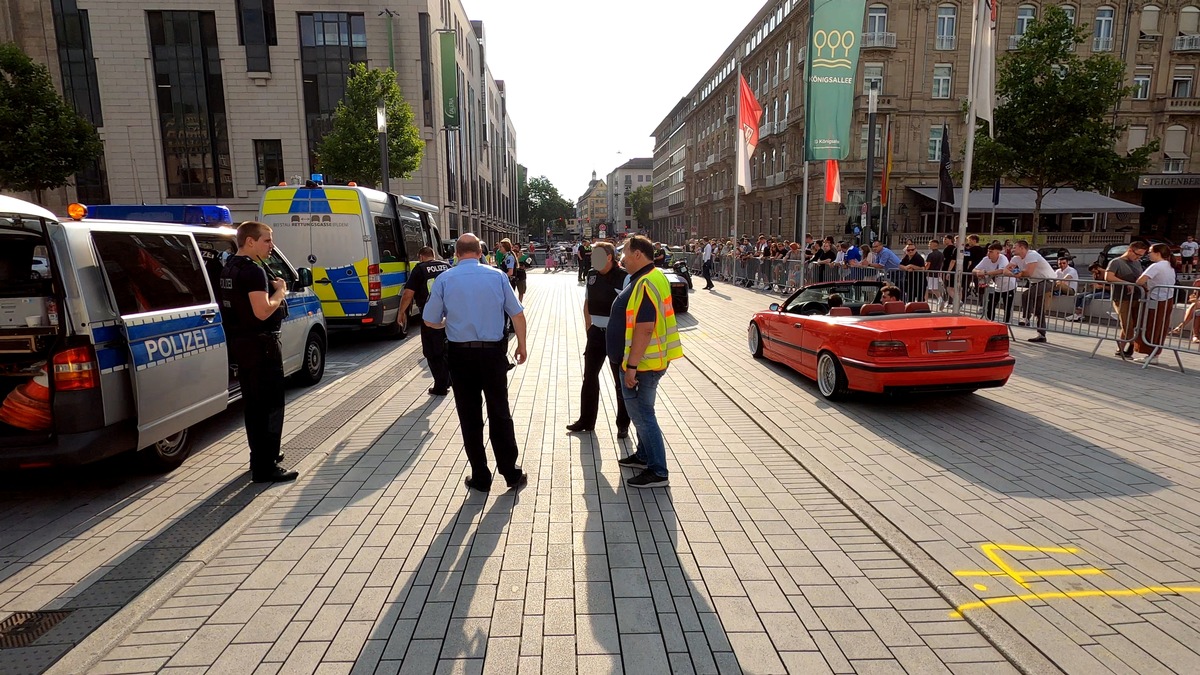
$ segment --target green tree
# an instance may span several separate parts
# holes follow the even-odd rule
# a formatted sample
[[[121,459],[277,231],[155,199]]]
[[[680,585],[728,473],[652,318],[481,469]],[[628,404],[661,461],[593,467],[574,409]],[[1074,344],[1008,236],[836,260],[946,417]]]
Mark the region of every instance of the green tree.
[[[333,130],[320,141],[317,150],[317,164],[324,173],[338,180],[353,181],[366,185],[378,185],[382,180],[377,125],[377,110],[380,100],[385,103],[387,123],[389,178],[408,178],[420,166],[424,148],[410,105],[405,101],[392,69],[368,69],[365,64],[352,63],[345,93],[334,114]]]
[[[79,115],[57,92],[47,68],[36,63],[13,43],[0,44],[0,167],[0,188],[16,191],[32,191],[40,202],[42,191],[67,185],[73,175],[102,154],[103,145],[94,127]]]
[[[645,185],[633,191],[628,197],[627,202],[635,217],[639,228],[649,225],[651,218],[651,213],[653,200],[652,189],[651,185]]]
[[[1036,235],[1044,196],[1057,189],[1067,187],[1083,190],[1104,190],[1131,185],[1138,172],[1148,165],[1149,155],[1157,149],[1157,140],[1126,155],[1114,150],[1126,127],[1114,122],[1113,111],[1132,88],[1124,86],[1125,64],[1104,53],[1094,53],[1082,60],[1074,49],[1089,36],[1083,28],[1076,28],[1061,8],[1049,6],[1041,19],[1030,23],[1016,50],[1000,60],[997,80],[996,135],[992,140],[983,124],[976,132],[973,187],[991,185],[998,177],[1031,188],[1036,193],[1033,226]]]
[[[544,232],[545,227],[555,222],[560,218],[566,220],[574,217],[574,208],[571,202],[561,196],[559,191],[546,176],[543,175],[528,181],[529,230]]]

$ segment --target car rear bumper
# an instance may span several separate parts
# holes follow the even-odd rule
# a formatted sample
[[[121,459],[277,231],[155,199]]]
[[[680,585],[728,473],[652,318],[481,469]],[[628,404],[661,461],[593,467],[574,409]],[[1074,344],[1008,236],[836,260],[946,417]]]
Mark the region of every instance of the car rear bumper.
[[[133,422],[123,422],[96,430],[79,433],[53,435],[47,440],[30,444],[13,443],[13,439],[0,441],[0,471],[24,469],[83,465],[133,449],[137,446],[137,431]]]
[[[1006,356],[971,362],[947,363],[943,361],[922,363],[909,360],[902,364],[881,364],[850,359],[842,359],[851,389],[877,393],[896,390],[919,390],[930,391],[994,387],[1005,385],[1011,374],[1016,361],[1012,356]]]

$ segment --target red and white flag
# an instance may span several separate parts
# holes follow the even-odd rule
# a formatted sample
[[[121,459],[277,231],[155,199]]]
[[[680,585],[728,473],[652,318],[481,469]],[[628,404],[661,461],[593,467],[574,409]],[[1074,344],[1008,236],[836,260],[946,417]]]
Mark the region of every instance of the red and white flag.
[[[758,143],[760,120],[763,112],[744,76],[739,76],[740,80],[738,124],[739,128],[739,135],[737,141],[736,185],[742,186],[748,195],[751,191],[750,167],[751,157]]]
[[[838,160],[826,160],[825,183],[825,201],[828,203],[842,203],[840,173]]]
[[[997,20],[999,0],[977,0],[975,10],[975,27],[973,37],[972,65],[975,71],[971,73],[969,98],[975,103],[976,117],[988,121],[990,134],[994,139],[995,133],[994,115],[995,99],[995,81]]]

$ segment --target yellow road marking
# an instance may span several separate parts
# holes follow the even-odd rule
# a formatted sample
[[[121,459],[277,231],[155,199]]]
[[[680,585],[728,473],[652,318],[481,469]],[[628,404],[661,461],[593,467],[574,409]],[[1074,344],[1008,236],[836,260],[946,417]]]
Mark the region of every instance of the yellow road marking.
[[[1042,547],[1023,545],[1010,545],[989,543],[980,547],[985,556],[999,568],[999,572],[975,570],[954,571],[955,576],[963,577],[982,576],[1010,578],[1023,588],[1030,588],[1028,579],[1056,576],[1104,575],[1103,571],[1093,567],[1073,569],[1065,568],[1042,570],[1018,570],[1009,565],[1000,554],[1000,552],[1028,552],[1074,554],[1080,550],[1075,547]]]
[[[1097,589],[1091,590],[1023,594],[984,599],[980,601],[962,604],[949,614],[950,618],[963,618],[963,613],[967,611],[1002,604],[1014,602],[1026,602],[1035,600],[1074,599],[1092,597],[1110,597],[1115,598],[1140,596],[1154,593],[1161,594],[1174,594],[1178,595],[1196,593],[1200,593],[1200,586],[1151,586],[1134,589],[1102,590]]]

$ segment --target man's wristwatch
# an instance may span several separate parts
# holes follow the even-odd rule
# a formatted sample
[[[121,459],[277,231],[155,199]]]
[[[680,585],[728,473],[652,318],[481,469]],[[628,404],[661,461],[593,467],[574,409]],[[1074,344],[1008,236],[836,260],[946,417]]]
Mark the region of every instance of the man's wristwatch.
[[[627,361],[627,369],[636,369],[638,365],[639,364],[633,363],[628,363]]]

